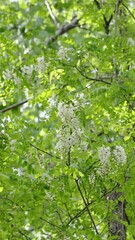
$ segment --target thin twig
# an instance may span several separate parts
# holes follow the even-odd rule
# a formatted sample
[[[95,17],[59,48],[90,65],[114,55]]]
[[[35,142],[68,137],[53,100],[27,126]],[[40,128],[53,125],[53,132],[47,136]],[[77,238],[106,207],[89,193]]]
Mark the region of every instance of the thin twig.
[[[97,228],[91,213],[89,209],[88,205],[84,197],[79,184],[78,179],[75,179],[75,181],[77,185],[77,187],[79,191],[83,201],[86,208],[91,221],[94,227],[96,233],[99,235]]]
[[[27,99],[19,103],[14,104],[8,107],[1,110],[0,109],[0,113],[4,113],[8,111],[18,107],[28,102],[30,99]]]
[[[82,215],[83,215],[83,212],[84,214],[87,210],[87,207],[86,206],[81,210],[73,217],[71,217],[71,218],[66,225],[68,226],[72,221],[78,218]],[[93,202],[96,202],[94,201],[92,201],[88,203],[87,206],[91,205]]]
[[[105,79],[109,79],[112,80],[112,76],[106,76],[102,77],[98,76],[98,78],[93,78],[89,77],[77,67],[77,64],[73,65],[68,64],[59,60],[58,61],[64,66],[65,66],[69,67],[74,68],[84,77],[89,80],[94,81],[92,82],[97,81],[102,82],[108,84],[112,84],[110,82],[106,82]],[[94,66],[92,65],[94,64],[89,63],[93,66],[91,67],[97,68]]]
[[[52,223],[45,219],[41,217],[40,218],[41,220],[47,223],[52,226],[62,230],[62,228]]]
[[[72,219],[72,217],[69,211],[66,203],[64,203],[65,206],[69,217],[70,219],[71,221]]]
[[[15,205],[21,209],[23,211],[22,207],[20,206],[19,205],[19,204],[6,197],[0,196],[0,199],[3,199],[4,201],[8,201]]]
[[[97,164],[99,161],[98,159],[97,161],[96,161],[86,168],[83,173],[84,174],[90,170],[91,169],[92,171],[93,166]],[[78,177],[78,181],[80,178],[81,177]]]
[[[89,202],[87,196],[87,192],[82,179],[81,178],[81,182],[85,195],[85,199],[87,203],[87,206]]]
[[[132,17],[135,21],[135,17],[128,7],[122,2],[121,4],[123,5]]]
[[[63,221],[61,216],[58,210],[56,210],[56,212],[58,215],[61,222],[62,225],[63,223]]]
[[[46,0],[45,0],[45,4],[50,15],[50,16],[52,19],[56,27],[58,27],[58,20],[54,13],[53,12],[49,2]]]
[[[28,240],[31,240],[31,238],[27,237],[21,230],[17,231]]]
[[[84,73],[77,67],[75,67],[76,69],[82,76],[90,81],[101,82],[105,83],[109,85],[112,83],[108,82],[107,82],[101,78],[93,78],[89,77]]]
[[[51,157],[54,157],[58,159],[60,158],[57,156],[52,155],[52,154],[45,151],[36,146],[29,142],[28,142],[30,145],[39,151],[40,151],[46,154]]]

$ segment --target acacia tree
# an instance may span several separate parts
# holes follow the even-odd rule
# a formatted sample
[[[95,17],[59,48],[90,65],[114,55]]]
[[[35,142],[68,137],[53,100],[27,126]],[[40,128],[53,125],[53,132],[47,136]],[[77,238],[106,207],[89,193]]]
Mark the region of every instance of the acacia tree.
[[[134,1],[127,0],[89,1],[44,0],[10,1],[1,1],[0,11],[1,15],[0,26],[0,50],[1,65],[0,72],[1,78],[0,133],[1,160],[0,167],[0,239],[33,239],[80,239],[116,239],[120,240],[135,239],[135,216],[134,212],[135,206],[135,186],[134,182],[135,166],[134,156],[135,84],[134,74],[135,64],[134,60],[135,50],[134,28],[135,20],[135,6]]]

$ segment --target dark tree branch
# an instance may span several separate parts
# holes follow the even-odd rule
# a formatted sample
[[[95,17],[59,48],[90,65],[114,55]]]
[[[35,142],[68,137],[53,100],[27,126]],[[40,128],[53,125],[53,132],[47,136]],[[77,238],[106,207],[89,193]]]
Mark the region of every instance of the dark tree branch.
[[[76,184],[79,192],[81,196],[87,211],[91,221],[93,225],[94,229],[97,235],[98,234],[99,235],[97,228],[91,213],[88,206],[87,201],[86,201],[82,192],[79,184],[78,179],[75,179]]]
[[[132,17],[135,21],[135,17],[128,7],[122,2],[121,4],[122,4]]]
[[[54,36],[49,39],[47,43],[48,44],[55,41],[59,36],[64,34],[65,33],[66,33],[72,29],[80,26],[79,23],[80,18],[79,20],[76,16],[75,18],[72,18],[71,22],[67,24],[63,24],[56,32]]]
[[[69,217],[70,219],[71,221],[72,219],[72,217],[70,213],[66,203],[64,203],[66,209]]]
[[[81,180],[81,182],[84,192],[85,196],[85,200],[86,200],[88,206],[89,200],[88,202],[87,192],[85,186],[83,182],[83,180]]]
[[[63,221],[61,216],[58,210],[56,210],[57,215],[58,214],[61,224],[63,224]]]
[[[57,225],[52,223],[45,219],[41,217],[40,218],[41,220],[47,223],[52,226],[61,230],[62,230],[62,228],[58,226]]]
[[[111,21],[113,18],[113,14],[111,14],[110,18],[107,20],[106,16],[103,14],[104,24],[105,33],[108,34],[109,34],[110,29],[109,31],[109,29]]]
[[[36,146],[29,142],[28,142],[30,145],[39,151],[44,153],[51,157],[54,157],[58,159],[60,158],[57,156],[55,156],[43,150],[38,147],[36,147]]]
[[[70,147],[68,152],[67,155],[68,153],[67,160],[67,166],[70,167],[71,157],[71,147]]]
[[[77,67],[75,67],[78,72],[85,78],[89,80],[89,81],[100,82],[110,85],[111,83],[106,81],[99,77],[100,78],[93,78],[89,77],[76,66]]]
[[[94,0],[95,4],[96,4],[98,9],[100,10],[101,8],[100,3],[96,0]]]
[[[103,14],[104,24],[105,33],[108,34],[109,34],[109,29],[111,21],[113,17],[113,14],[111,14],[110,18],[107,20],[106,16]],[[95,3],[99,11],[100,9],[101,11],[101,8],[100,3],[96,0],[94,0]]]
[[[86,206],[81,210],[73,217],[72,218],[70,214],[70,219],[66,225],[68,226],[73,220],[78,219],[82,214],[83,216],[83,212],[84,214],[87,210],[87,207]],[[86,205],[88,206],[90,205],[94,202],[96,201],[91,201],[91,202]]]
[[[31,238],[27,237],[20,229],[18,232],[24,237],[26,238],[24,239],[31,240]]]
[[[19,103],[14,104],[8,107],[1,110],[0,109],[0,113],[3,113],[18,107],[28,102],[30,99],[27,99]]]
[[[6,197],[0,196],[0,199],[3,199],[4,201],[8,201],[15,205],[21,209],[22,212],[23,210],[21,206],[19,206],[19,204]]]
[[[74,68],[85,78],[89,80],[93,81],[94,84],[94,81],[102,82],[106,84],[111,84],[111,82],[104,81],[106,80],[104,79],[110,79],[110,81],[112,81],[112,76],[103,76],[105,77],[96,76],[99,78],[93,78],[89,77],[82,71],[77,67],[77,63],[76,65],[71,65],[63,62],[59,60],[58,61],[64,66],[65,66],[69,67]],[[68,84],[66,85],[64,85],[64,87],[68,86]],[[92,65],[91,62],[90,64]]]

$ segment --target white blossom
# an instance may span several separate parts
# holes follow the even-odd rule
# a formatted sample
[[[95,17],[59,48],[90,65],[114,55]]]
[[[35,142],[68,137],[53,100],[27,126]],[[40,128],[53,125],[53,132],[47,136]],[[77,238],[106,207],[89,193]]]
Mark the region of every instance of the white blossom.
[[[17,174],[18,176],[22,176],[23,174],[23,169],[21,168],[13,168],[15,167],[12,168],[13,172],[17,172]]]
[[[75,113],[75,109],[73,105],[71,103],[69,106],[66,104],[62,102],[61,101],[58,105],[58,115],[61,119],[62,123],[62,128],[59,130],[58,135],[59,140],[56,146],[56,147],[60,152],[65,153],[69,152],[70,148],[73,146],[83,145],[84,148],[84,146],[81,140],[82,131],[80,128],[79,121],[76,116]]]
[[[21,69],[22,71],[22,72],[23,75],[28,74],[26,75],[31,76],[34,69],[34,66],[32,65],[28,66],[24,65]]]
[[[126,157],[127,159],[126,154],[124,148],[120,146],[116,146],[114,152],[113,150],[114,160],[115,162],[125,164],[126,162]]]
[[[24,50],[24,54],[26,54],[30,52],[30,49],[29,48],[25,48]]]
[[[82,151],[86,151],[88,147],[88,146],[87,142],[81,140],[80,147],[79,147]]]
[[[70,120],[71,121],[75,121],[76,115],[75,117],[74,108],[72,105],[68,106],[65,104],[61,102],[58,104],[58,114],[61,119],[62,122],[65,123],[70,124]],[[77,120],[76,118],[76,122],[77,124]],[[73,119],[74,117],[74,120]]]
[[[56,107],[57,99],[54,94],[51,95],[53,96],[49,98],[48,101],[51,107]]]
[[[128,44],[131,46],[135,46],[135,42],[131,37],[129,38],[128,39]]]
[[[6,80],[10,80],[11,79],[13,74],[13,70],[5,69],[7,70],[3,71],[3,78]]]
[[[89,176],[89,180],[90,184],[94,185],[92,184],[94,184],[96,179],[96,175],[93,173],[92,172]]]
[[[102,164],[105,164],[109,162],[109,159],[111,155],[110,148],[111,147],[101,147],[98,151],[98,155],[100,160]]]
[[[89,88],[87,89],[91,88],[91,84],[87,83],[89,84],[86,84],[86,88]]]
[[[124,165],[126,162],[127,157],[125,152],[124,148],[120,146],[116,146],[115,149],[111,149],[110,147],[102,147],[98,150],[98,154],[100,161],[101,165],[100,170],[100,174],[106,173],[106,171],[111,172],[117,171],[116,170],[120,165],[120,164]],[[111,165],[112,163],[115,164],[115,168],[113,165]]]
[[[62,132],[58,134],[59,140],[57,144],[56,143],[56,147],[60,152],[65,153],[69,152],[70,148],[69,134],[68,136],[68,134],[64,134],[64,132],[60,131]]]
[[[58,51],[57,53],[61,60],[62,59],[67,59],[68,57],[68,55],[69,49],[65,48],[62,46],[61,46]]]
[[[46,70],[47,65],[45,61],[44,56],[37,58],[37,62],[38,62],[36,67],[37,71],[38,71],[42,73]]]
[[[77,94],[76,97],[80,99],[84,99],[84,93],[79,93],[81,94]]]

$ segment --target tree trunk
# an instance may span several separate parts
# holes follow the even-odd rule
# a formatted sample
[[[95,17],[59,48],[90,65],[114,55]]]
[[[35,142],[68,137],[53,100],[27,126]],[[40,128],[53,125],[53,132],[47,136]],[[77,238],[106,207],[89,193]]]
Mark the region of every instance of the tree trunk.
[[[109,235],[109,236],[113,237],[112,236],[116,237],[113,239],[118,240],[126,240],[126,228],[124,224],[124,221],[126,221],[125,204],[125,200],[123,201],[119,201],[119,197],[123,194],[115,191],[108,195],[107,200],[109,201],[113,200],[112,201],[116,202],[115,208],[112,211],[112,216],[110,220],[108,221]]]

